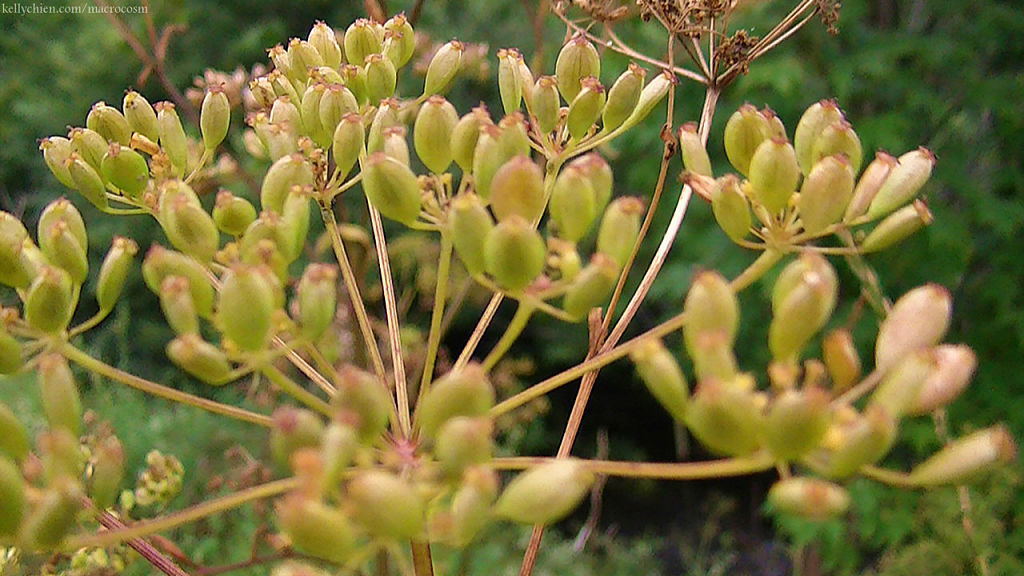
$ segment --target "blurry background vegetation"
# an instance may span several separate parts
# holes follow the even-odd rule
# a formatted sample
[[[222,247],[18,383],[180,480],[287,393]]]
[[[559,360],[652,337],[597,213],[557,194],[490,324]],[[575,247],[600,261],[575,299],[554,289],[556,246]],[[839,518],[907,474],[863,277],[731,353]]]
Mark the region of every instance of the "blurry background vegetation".
[[[1013,1],[848,0],[843,3],[837,38],[814,24],[758,63],[723,96],[708,147],[719,168],[726,168],[719,135],[729,113],[744,101],[773,108],[792,131],[803,109],[820,98],[836,97],[860,136],[867,154],[878,148],[897,154],[924,144],[940,158],[926,192],[936,223],[900,247],[870,259],[891,297],[929,280],[948,286],[955,296],[955,324],[948,341],[969,343],[981,359],[974,383],[949,412],[950,431],[958,433],[999,421],[1007,422],[1017,439],[1024,438],[1024,266],[1021,261],[1024,227],[1024,20]],[[1022,475],[1017,467],[971,490],[973,533],[964,533],[955,490],[911,494],[860,481],[853,483],[854,509],[847,521],[812,525],[764,516],[760,503],[770,477],[675,485],[617,481],[608,483],[598,532],[589,545],[599,560],[580,562],[570,541],[547,540],[545,573],[789,574],[797,563],[809,574],[953,575],[978,573],[978,557],[985,558],[989,574],[1024,574],[1024,497],[1015,492]],[[153,103],[168,97],[152,76],[139,85],[139,61],[104,15],[4,15],[0,19],[0,208],[34,221],[43,204],[67,192],[47,173],[35,141],[83,123],[88,107],[97,100],[120,104],[124,88],[135,87]],[[156,25],[181,25],[169,46],[167,71],[172,83],[183,90],[208,67],[228,71],[266,61],[264,49],[293,36],[305,36],[315,18],[341,29],[365,11],[360,2],[170,0],[150,6]],[[258,455],[265,448],[248,428],[91,381],[89,402],[123,437],[136,470],[151,446],[179,456],[186,466],[186,489],[176,506],[205,494],[209,480],[230,467],[224,451],[238,443]],[[579,454],[593,454],[599,432],[607,431],[611,458],[673,459],[676,449],[670,420],[644,393],[627,365],[616,365],[602,373],[577,445]],[[516,46],[550,73],[563,30],[553,17],[547,21],[541,55],[536,55],[529,15],[533,2],[426,0],[416,29],[436,39],[487,43],[490,63],[497,47]],[[677,311],[694,270],[713,267],[733,276],[752,259],[717,230],[707,206],[695,201],[667,265],[632,329],[637,332]],[[87,346],[113,363],[155,379],[189,387],[169,366],[162,352],[169,335],[154,298],[136,278],[113,317],[91,335]],[[617,194],[650,195],[661,149],[656,118],[604,149],[616,171]],[[223,563],[246,556],[251,515],[239,514],[168,535],[198,563]],[[535,377],[543,377],[581,359],[586,345],[585,329],[541,320],[532,324],[515,354],[532,360]],[[130,233],[144,247],[161,236],[146,219],[104,219],[75,197],[89,224],[93,258],[103,257],[112,235]],[[465,561],[470,573],[511,573],[526,532],[509,530],[494,534]],[[741,364],[763,366],[767,283],[744,297]],[[556,445],[575,391],[555,393],[548,416],[519,432],[521,451],[551,453]],[[905,427],[891,463],[899,466],[932,450],[939,444],[930,419]],[[462,79],[449,97],[464,111],[481,99],[497,109],[494,79]],[[619,31],[654,57],[661,56],[661,29],[633,20]],[[34,408],[23,379],[0,380],[0,398],[29,416]],[[685,84],[677,100],[676,123],[699,117],[700,91]],[[758,2],[749,19],[766,25],[788,2]],[[469,313],[455,323],[450,345],[460,346],[476,317]],[[870,358],[873,318],[861,319],[860,352]],[[602,80],[610,83],[627,61],[608,54]],[[856,296],[856,278],[846,273],[846,304],[836,315],[842,320]],[[122,20],[141,38],[146,34],[142,16],[127,15]],[[408,76],[400,93],[414,94],[422,81]],[[412,0],[389,0],[390,11],[410,10]],[[652,231],[660,236],[670,209],[662,209]],[[237,400],[246,390],[218,391]],[[582,516],[562,534],[570,540]]]

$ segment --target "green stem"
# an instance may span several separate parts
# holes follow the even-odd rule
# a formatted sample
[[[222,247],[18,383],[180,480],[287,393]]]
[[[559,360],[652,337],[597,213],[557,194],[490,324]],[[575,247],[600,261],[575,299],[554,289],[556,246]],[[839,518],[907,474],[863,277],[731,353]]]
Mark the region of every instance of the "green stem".
[[[113,308],[105,310],[101,309],[94,315],[85,321],[71,329],[68,334],[69,339],[79,335],[91,329],[100,323],[109,315]]]
[[[328,403],[306,390],[293,380],[273,366],[268,364],[260,368],[260,372],[266,376],[278,389],[304,404],[308,407],[327,416],[331,416],[333,412]]]
[[[442,321],[444,317],[453,248],[453,244],[448,234],[442,234],[435,292],[426,352],[418,395],[420,400],[426,392],[432,380],[442,332]]]
[[[536,308],[533,304],[525,300],[518,302],[517,310],[507,326],[502,336],[482,362],[482,367],[487,371],[491,370],[512,345],[522,332]]]
[[[188,405],[233,418],[267,427],[273,425],[270,417],[243,409],[196,396],[167,387],[120,370],[93,357],[69,344],[64,344],[58,351],[66,358],[91,372],[150,394],[173,401]]]
[[[905,473],[872,466],[865,466],[859,471],[863,476],[888,485],[904,488],[920,488],[916,484],[911,481],[909,475]]]
[[[711,461],[670,463],[594,460],[577,460],[580,466],[595,474],[609,476],[632,478],[644,478],[670,480],[694,480],[746,475],[771,469],[775,463],[771,455],[763,451],[746,456]],[[490,467],[501,470],[517,470],[529,468],[557,460],[550,457],[509,457],[507,458],[495,458],[490,461]]]
[[[730,282],[733,291],[738,293],[748,287],[754,282],[759,279],[771,269],[782,257],[783,253],[777,250],[767,249],[739,275]]]

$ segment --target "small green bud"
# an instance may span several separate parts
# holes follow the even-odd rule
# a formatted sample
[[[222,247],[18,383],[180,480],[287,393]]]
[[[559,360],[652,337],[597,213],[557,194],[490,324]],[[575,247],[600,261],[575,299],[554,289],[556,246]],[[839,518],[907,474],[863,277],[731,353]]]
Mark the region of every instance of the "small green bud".
[[[717,332],[721,331],[725,336],[727,347],[732,348],[739,326],[739,305],[735,294],[727,280],[716,271],[702,271],[695,276],[684,303],[683,312],[687,317],[683,329],[684,343],[691,358],[697,349],[696,341],[701,334]]]
[[[605,89],[595,77],[586,77],[581,80],[581,87],[576,96],[570,103],[566,123],[570,135],[574,140],[579,140],[586,136],[600,116],[605,106],[606,100]]]
[[[808,173],[801,187],[797,206],[805,231],[811,234],[818,234],[841,219],[852,197],[854,186],[854,176],[849,163],[845,156],[840,154],[821,158]]]
[[[16,536],[25,512],[26,505],[25,492],[25,482],[17,466],[8,458],[0,453],[0,538],[7,540],[12,539]]]
[[[855,174],[859,172],[862,161],[862,147],[858,136],[849,123],[843,119],[826,125],[815,141],[811,157],[812,167],[825,157],[842,154],[848,159],[851,171]]]
[[[763,437],[765,445],[775,458],[788,461],[797,460],[814,448],[818,447],[827,433],[831,418],[828,393],[822,389],[813,386],[797,390],[785,390],[772,400],[764,417],[763,430]]]
[[[530,223],[539,220],[544,211],[545,204],[543,174],[541,168],[527,157],[519,155],[512,158],[503,164],[497,171],[492,180],[490,194],[490,204],[496,219],[500,222],[516,215]]]
[[[948,329],[952,310],[951,294],[945,288],[935,284],[928,284],[909,291],[898,299],[880,326],[876,342],[875,355],[876,370],[885,371],[899,363],[902,358],[918,349],[933,346],[940,341]]]
[[[949,404],[966,388],[972,377],[977,365],[976,354],[966,345],[939,345],[932,349],[932,370],[922,385],[916,398],[907,408],[906,413],[912,416],[930,413]]]
[[[464,173],[472,171],[475,152],[482,124],[491,123],[485,108],[481,106],[461,117],[452,130],[451,137],[451,148],[454,161],[458,164]]]
[[[522,79],[519,73],[519,64],[522,60],[522,56],[515,48],[510,49],[499,49],[497,53],[498,63],[498,87],[503,109],[506,115],[519,109],[522,99],[523,92]]]
[[[242,265],[236,265],[229,269],[223,276],[217,304],[217,323],[223,334],[240,348],[247,351],[259,351],[267,346],[272,335],[271,327],[275,301],[274,291],[265,274],[255,267]]]
[[[562,47],[556,61],[555,69],[559,92],[566,102],[572,102],[580,91],[582,87],[580,82],[587,77],[599,78],[600,74],[600,57],[595,47],[582,34],[577,34]]]
[[[340,412],[354,417],[356,431],[360,442],[369,445],[377,442],[388,426],[389,418],[393,405],[390,394],[374,375],[347,364],[340,371],[337,391],[331,400],[331,406]]]
[[[862,253],[874,252],[886,249],[901,242],[925,226],[930,225],[933,220],[932,214],[922,200],[914,200],[912,204],[904,207],[892,213],[880,222],[861,243],[859,247]]]
[[[602,123],[604,131],[611,131],[621,126],[637,107],[643,87],[646,71],[633,62],[630,62],[626,71],[621,74],[608,91],[607,96],[607,102],[602,113]]]
[[[426,73],[423,95],[432,95],[445,91],[459,70],[463,53],[465,49],[464,45],[457,40],[453,40],[440,47],[431,60]]]
[[[86,119],[86,127],[97,132],[107,140],[127,146],[130,140],[132,131],[127,121],[120,111],[100,101],[93,105]]]
[[[768,119],[752,105],[744,104],[728,119],[723,136],[727,157],[735,169],[745,176],[750,177],[752,160],[756,152],[764,141],[769,139],[770,128]],[[776,145],[765,147],[763,154],[762,164],[759,168],[758,180],[761,185],[770,184],[770,190],[767,194],[771,200],[776,200],[785,192],[783,184],[793,181],[789,191],[795,190],[797,180],[792,177],[792,165],[796,163],[794,149],[782,139],[777,139]]]
[[[207,92],[201,105],[200,126],[204,147],[208,150],[213,150],[223,141],[227,134],[230,122],[231,113],[229,100],[221,87],[211,87]]]
[[[154,244],[147,253],[142,266],[143,279],[153,293],[159,295],[160,287],[164,279],[168,276],[182,276],[188,279],[196,309],[201,318],[209,318],[212,314],[214,295],[214,291],[203,266],[194,259],[179,252],[167,249],[159,245]]]
[[[599,252],[594,254],[591,261],[576,275],[565,295],[563,302],[563,308],[567,314],[580,319],[585,318],[591,309],[604,303],[613,290],[618,279],[620,268],[612,258],[604,253]]]
[[[157,126],[160,145],[170,161],[176,175],[180,177],[184,175],[188,160],[187,140],[183,127],[173,104],[169,102],[159,102],[154,107],[157,113]]]
[[[337,310],[337,272],[335,268],[326,264],[310,263],[306,268],[298,284],[296,292],[299,314],[299,323],[304,337],[314,342],[319,339],[334,320]]]
[[[713,177],[713,173],[709,156],[705,146],[698,132],[698,124],[689,122],[682,125],[677,132],[677,136],[684,166],[687,171],[704,176]]]
[[[444,472],[450,476],[458,476],[469,466],[486,463],[490,460],[492,452],[492,442],[493,424],[490,419],[483,417],[472,417],[458,416],[450,419],[441,426],[434,444],[434,454]]]
[[[579,167],[569,164],[557,177],[552,192],[549,207],[551,221],[554,225],[558,236],[567,241],[575,243],[587,233],[597,216],[597,199],[590,180]]]
[[[156,112],[147,100],[137,92],[132,90],[125,93],[122,107],[124,116],[131,130],[144,136],[155,143],[159,137]]]
[[[63,481],[57,485],[46,489],[25,519],[22,525],[20,540],[20,546],[31,550],[50,551],[57,549],[74,526],[77,514],[81,509],[81,491],[75,482]]]
[[[723,382],[713,378],[707,378],[699,381],[687,409],[686,423],[690,431],[698,441],[711,451],[718,454],[735,456],[748,454],[758,450],[762,418],[759,399],[756,393],[744,386],[739,386],[732,382]]]
[[[620,197],[611,202],[605,210],[599,227],[596,245],[596,251],[609,255],[619,268],[624,267],[631,254],[639,235],[644,209],[642,199],[635,197]]]
[[[348,502],[354,519],[373,536],[389,539],[414,539],[422,536],[426,526],[425,505],[415,486],[391,473],[377,470],[368,470],[360,473],[348,482],[347,489]]]
[[[272,415],[272,425],[269,438],[271,454],[278,466],[284,469],[289,469],[292,455],[304,448],[316,448],[320,446],[324,430],[324,426],[320,416],[308,410],[289,406],[283,406],[276,409]]]
[[[40,394],[48,423],[51,429],[62,428],[67,430],[77,437],[81,430],[82,405],[77,385],[66,360],[58,354],[47,354],[39,359],[37,372],[40,389]]]
[[[408,62],[414,53],[415,49],[415,36],[413,28],[404,14],[400,13],[392,17],[383,24],[385,30],[383,51],[391,60],[397,70]]]
[[[74,304],[72,280],[68,273],[61,269],[53,266],[45,265],[39,269],[38,274],[32,281],[28,289],[24,305],[24,317],[30,327],[46,333],[55,333],[63,331],[67,326],[74,312]]]
[[[288,538],[296,549],[312,556],[340,564],[344,563],[351,558],[356,548],[356,535],[350,521],[342,512],[319,501],[310,499],[299,494],[292,494],[284,498],[275,505],[277,521],[282,531]]]
[[[358,66],[363,64],[368,56],[381,53],[384,36],[384,29],[378,24],[370,20],[360,18],[351,24],[346,31],[344,38],[344,51],[348,63]]]
[[[383,216],[409,226],[417,220],[421,207],[421,197],[417,178],[410,168],[381,152],[375,152],[367,157],[362,166],[362,186],[368,200]]]
[[[859,380],[861,373],[861,362],[849,331],[845,329],[836,329],[827,334],[822,342],[822,348],[823,360],[831,380],[834,392],[840,392],[849,388]]]
[[[21,343],[14,337],[8,333],[1,323],[0,325],[0,375],[7,375],[12,374],[21,369],[24,364],[21,357],[23,350]],[[0,439],[0,452],[3,452],[2,441]],[[0,412],[4,409],[0,404]],[[3,427],[0,423],[0,433]]]
[[[447,170],[453,159],[453,132],[459,120],[456,110],[447,100],[440,96],[435,95],[428,98],[421,106],[414,125],[414,145],[417,155],[426,167],[432,172],[439,174]]]
[[[784,362],[795,360],[808,340],[828,321],[835,306],[837,296],[838,282],[835,272],[824,257],[808,251],[789,265],[780,274],[773,291],[773,316],[769,329],[769,346],[775,359]]]
[[[81,156],[89,165],[102,174],[101,169],[102,158],[106,153],[109,148],[111,143],[96,131],[85,128],[71,128],[68,133],[71,143],[72,151]]]
[[[367,57],[365,65],[367,98],[371,104],[375,104],[381,100],[393,96],[397,81],[397,73],[392,62],[381,54],[372,54]]]
[[[44,160],[51,173],[55,176],[60,183],[69,188],[77,188],[70,174],[66,162],[72,151],[71,142],[66,138],[54,136],[40,140],[39,150],[42,151]]]
[[[364,132],[361,119],[358,114],[350,113],[343,116],[334,131],[332,153],[338,173],[345,177],[351,171],[364,147]]]
[[[843,120],[843,114],[834,100],[821,100],[808,107],[799,121],[794,134],[793,142],[799,164],[804,174],[808,174],[816,162],[813,154],[815,145],[823,130],[830,125]]]
[[[111,246],[102,264],[97,278],[96,291],[96,298],[100,309],[106,311],[111,310],[122,292],[132,259],[138,253],[138,246],[133,240],[119,236],[115,236]]]
[[[896,158],[887,153],[879,151],[872,162],[865,169],[857,183],[851,200],[843,217],[843,222],[850,222],[865,214],[881,187],[888,177],[892,169],[898,162]]]
[[[470,364],[462,368],[452,371],[433,382],[416,409],[416,420],[421,436],[428,439],[434,438],[444,423],[457,416],[484,416],[493,405],[495,400],[495,392],[483,368],[476,364]]]
[[[126,196],[138,199],[149,181],[149,169],[145,159],[142,155],[127,147],[114,143],[112,143],[103,157],[101,166],[103,177],[111,184],[120,190]]]
[[[497,497],[498,489],[498,481],[497,474],[492,470],[481,467],[474,467],[466,470],[463,476],[463,480],[452,499],[451,509],[452,535],[452,543],[456,546],[467,546],[477,533],[491,520],[491,507]]]
[[[168,276],[162,282],[159,295],[162,310],[169,325],[176,334],[181,335],[192,333],[198,333],[199,327],[198,316],[192,298],[188,280],[180,276]]]
[[[29,443],[25,428],[6,404],[0,403],[0,458],[5,456],[16,462],[22,462],[29,453]]]
[[[511,292],[518,292],[529,286],[543,270],[546,252],[544,242],[540,235],[530,224],[520,217],[512,216],[500,223],[488,233],[484,246],[485,271],[494,278],[498,285]]]
[[[166,354],[174,364],[202,382],[213,385],[220,385],[227,382],[231,371],[231,365],[224,352],[212,344],[203,340],[197,333],[186,333],[170,341],[166,348]]]
[[[835,439],[830,441],[834,444],[827,473],[832,478],[845,478],[855,474],[862,466],[874,464],[888,452],[895,438],[897,425],[892,416],[879,406],[869,406],[863,414],[835,429]]]
[[[101,510],[109,507],[114,504],[119,493],[124,474],[124,452],[120,441],[114,436],[107,436],[100,441],[95,449],[92,466],[91,483],[89,489],[89,495],[95,505]]]
[[[212,214],[213,219],[219,231],[232,236],[241,236],[249,225],[256,219],[257,215],[256,211],[252,204],[244,198],[236,196],[229,191],[222,189],[217,193]]]
[[[689,389],[684,375],[677,361],[659,339],[648,339],[629,354],[638,374],[650,393],[676,422],[684,422],[689,396]]]
[[[281,215],[287,195],[296,187],[313,186],[313,175],[312,168],[308,161],[299,153],[294,153],[283,157],[274,162],[268,170],[261,187],[260,203],[264,210],[269,210]]]
[[[160,223],[168,239],[175,248],[203,262],[210,262],[217,251],[220,241],[220,233],[211,215],[197,203],[191,202],[186,195],[179,195],[161,205],[167,209],[161,211]]]
[[[100,210],[106,210],[108,206],[105,184],[97,171],[79,156],[73,152],[65,162],[67,169],[77,191],[92,204]]]
[[[849,508],[850,496],[843,487],[820,479],[799,477],[791,477],[777,481],[769,491],[767,499],[771,506],[776,510],[809,520],[820,521],[840,516]]]
[[[547,134],[554,130],[558,124],[560,107],[557,79],[553,76],[542,76],[537,80],[530,97],[531,106],[530,111],[534,116],[539,132]]]
[[[749,162],[749,179],[753,189],[754,199],[762,205],[772,214],[777,214],[786,208],[800,179],[800,170],[792,145],[782,139],[766,138],[758,145]]]
[[[455,251],[471,276],[476,276],[484,272],[485,266],[485,254],[484,249],[485,241],[494,226],[493,219],[478,196],[472,193],[464,193],[459,195],[452,201],[448,215],[449,230]]]
[[[1002,424],[972,433],[954,441],[912,470],[908,479],[913,485],[924,486],[959,485],[974,479],[978,474],[1015,460],[1017,449],[1011,434]]]
[[[582,464],[573,459],[558,459],[532,468],[518,475],[508,484],[496,503],[494,510],[497,515],[521,524],[546,525],[558,521],[576,508],[587,494],[595,479],[593,474],[584,468]]]
[[[916,401],[925,383],[935,370],[935,360],[931,349],[923,348],[905,356],[900,362],[887,372],[870,397],[869,405],[877,405],[884,409],[887,413],[895,418],[901,418]]]

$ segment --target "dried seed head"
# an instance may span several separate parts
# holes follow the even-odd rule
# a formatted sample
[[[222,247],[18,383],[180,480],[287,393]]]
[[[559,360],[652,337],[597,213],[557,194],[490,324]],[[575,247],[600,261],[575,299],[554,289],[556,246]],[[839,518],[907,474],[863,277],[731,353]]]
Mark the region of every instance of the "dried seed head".
[[[518,475],[508,484],[496,503],[494,509],[495,514],[521,524],[546,525],[558,521],[578,506],[594,482],[594,476],[574,459],[558,459],[532,468]]]
[[[418,218],[421,207],[421,195],[416,177],[409,167],[381,152],[375,152],[367,157],[362,166],[362,185],[368,200],[383,216],[410,226]]]
[[[933,346],[941,340],[948,328],[952,310],[952,302],[949,292],[943,287],[933,284],[928,284],[909,291],[896,301],[892,309],[879,328],[875,350],[875,362],[877,370],[884,371],[898,364],[902,358],[918,349]]]
[[[435,95],[428,98],[421,107],[417,116],[414,126],[414,145],[417,155],[426,167],[432,172],[439,174],[447,170],[453,159],[453,133],[459,120],[456,110],[447,100],[440,96]]]
[[[689,396],[688,386],[684,375],[677,361],[659,339],[649,339],[630,353],[630,358],[633,362],[638,374],[650,393],[672,417],[676,422],[684,422]]]
[[[197,333],[186,333],[170,341],[165,350],[167,356],[174,364],[202,382],[213,385],[221,385],[228,382],[231,370],[231,365],[223,351],[212,344],[203,340]]]
[[[428,95],[438,94],[445,91],[459,70],[463,53],[465,49],[464,45],[457,40],[453,40],[440,47],[431,60],[427,69],[423,94]]]
[[[558,86],[558,91],[566,102],[572,102],[582,89],[581,82],[586,77],[600,78],[600,57],[595,47],[584,36],[577,34],[566,43],[560,51],[556,61],[555,70]]]
[[[491,275],[499,286],[511,292],[518,292],[530,285],[543,270],[546,252],[544,242],[539,233],[526,221],[518,216],[511,216],[502,221],[489,232],[485,240],[484,249],[485,270]]]
[[[820,521],[840,516],[849,508],[850,496],[843,487],[826,481],[814,478],[793,477],[780,480],[769,490],[768,501],[774,509],[809,520]]]

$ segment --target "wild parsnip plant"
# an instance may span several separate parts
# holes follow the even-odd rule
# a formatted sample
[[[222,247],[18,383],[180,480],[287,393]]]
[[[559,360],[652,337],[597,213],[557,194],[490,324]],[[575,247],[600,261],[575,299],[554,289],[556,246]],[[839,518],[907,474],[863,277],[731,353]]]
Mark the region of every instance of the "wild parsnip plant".
[[[26,554],[77,553],[76,559],[126,542],[164,574],[188,574],[146,541],[151,535],[256,501],[271,499],[280,543],[312,562],[278,566],[280,576],[349,570],[433,574],[431,546],[466,547],[489,523],[509,521],[534,526],[522,573],[530,573],[544,528],[575,510],[601,476],[678,480],[732,476],[776,469],[780,478],[768,495],[775,509],[815,519],[842,515],[849,501],[842,482],[858,475],[909,488],[956,484],[1015,455],[1014,441],[1000,425],[957,439],[907,473],[875,466],[894,443],[900,420],[939,412],[969,384],[977,359],[967,346],[942,343],[951,318],[951,295],[937,284],[917,287],[890,304],[861,256],[893,246],[932,221],[920,194],[936,159],[923,147],[896,157],[880,152],[866,162],[858,136],[835,102],[817,102],[789,129],[769,110],[746,105],[730,115],[722,139],[735,174],[714,174],[705,146],[719,94],[758,58],[817,16],[833,27],[837,3],[802,0],[761,39],[728,25],[739,2],[638,2],[636,8],[601,1],[551,7],[567,28],[551,75],[530,68],[516,48],[497,51],[500,108],[459,111],[443,96],[460,69],[465,47],[458,39],[441,45],[429,60],[421,94],[396,95],[398,73],[415,54],[414,28],[401,13],[381,22],[362,18],[340,30],[318,21],[307,36],[269,49],[271,71],[252,78],[238,102],[216,83],[204,92],[195,139],[171,102],[150,103],[139,92],[127,91],[121,107],[96,102],[82,126],[41,141],[42,157],[58,181],[108,215],[145,214],[156,218],[167,239],[144,250],[141,272],[176,336],[166,347],[167,359],[194,378],[215,387],[256,379],[274,388],[280,405],[269,415],[209,400],[126,373],[84,352],[81,341],[113,311],[140,248],[130,237],[116,238],[96,275],[97,315],[72,326],[88,271],[87,226],[73,202],[62,198],[45,207],[34,239],[16,217],[0,212],[0,281],[16,292],[22,306],[2,310],[0,372],[35,372],[49,427],[31,443],[15,414],[0,404],[0,543]],[[146,520],[124,523],[116,516],[163,499],[181,482],[180,463],[154,452],[140,489],[125,490],[122,444],[112,429],[83,435],[83,412],[74,367],[147,393],[250,423],[266,436],[279,478]],[[570,457],[576,433],[600,368],[628,356],[654,398],[719,460],[671,463],[588,460]],[[760,253],[744,272],[731,280],[710,269],[696,274],[676,316],[627,342],[621,339],[663,264],[694,195],[710,204],[719,226],[739,247]],[[592,344],[575,367],[499,399],[489,375],[536,313],[589,326]],[[398,233],[435,237],[440,247],[426,350],[410,375],[386,236]],[[578,379],[581,383],[560,448],[553,457],[494,457],[494,420]],[[598,150],[664,106],[662,162],[655,189],[647,199],[617,195],[610,166]],[[846,327],[827,331],[840,283],[829,257],[847,262],[881,319],[871,366],[864,368]],[[738,366],[733,348],[741,316],[736,295],[777,267],[766,340],[773,361],[767,366]],[[246,112],[245,150],[270,166],[258,181],[258,198],[220,189],[210,209],[197,191],[217,188],[216,157],[239,106]],[[382,290],[386,337],[377,335],[350,252],[352,223],[339,222],[341,196],[364,197]],[[494,295],[455,361],[439,372],[438,355],[456,267]],[[684,170],[668,228],[642,279],[618,317],[614,312],[679,156]],[[667,60],[654,59],[628,46],[613,32],[616,21],[637,15],[665,27]],[[673,115],[676,82],[699,82],[706,93],[698,122],[678,125]],[[354,318],[360,353],[337,358],[339,308]],[[692,386],[662,338],[679,330],[693,365]],[[624,70],[602,71],[602,49],[637,59]],[[304,247],[329,244],[333,262],[303,262]],[[507,326],[491,326],[497,307],[508,298],[517,309]],[[503,333],[490,351],[477,348],[489,327]],[[324,238],[309,237],[316,215],[324,224]]]

